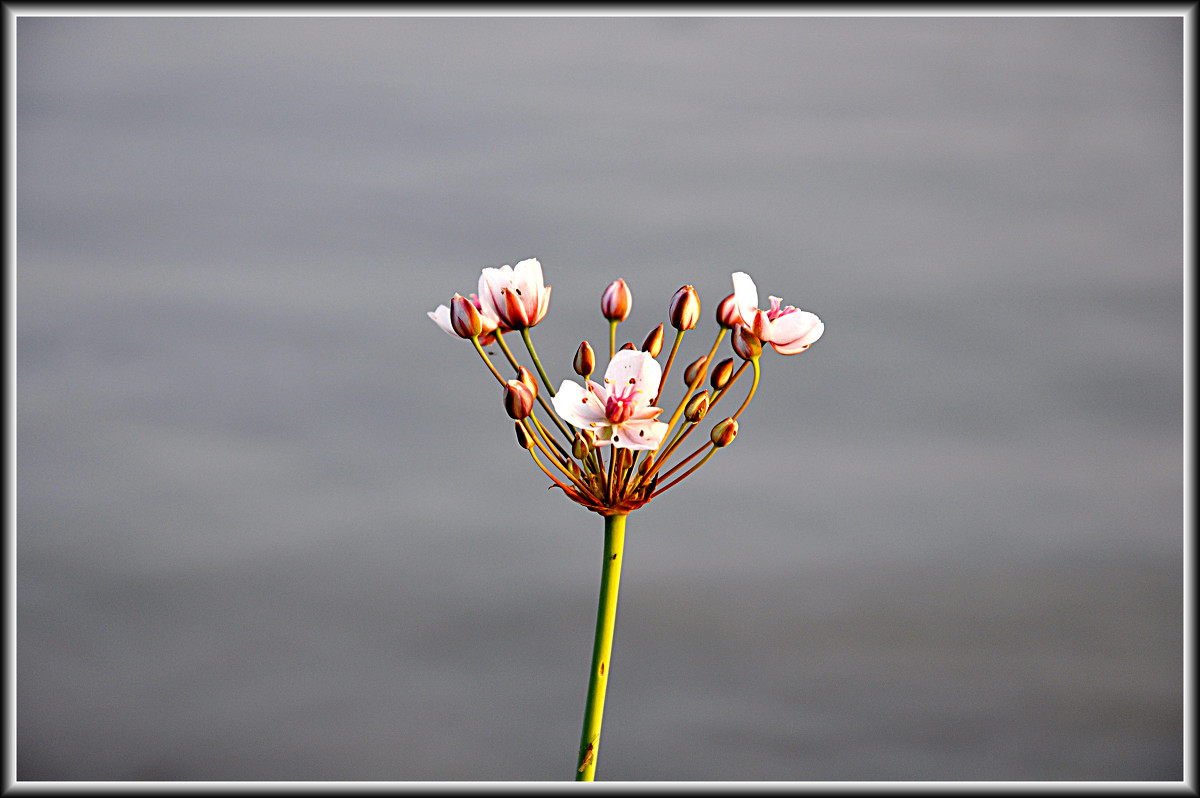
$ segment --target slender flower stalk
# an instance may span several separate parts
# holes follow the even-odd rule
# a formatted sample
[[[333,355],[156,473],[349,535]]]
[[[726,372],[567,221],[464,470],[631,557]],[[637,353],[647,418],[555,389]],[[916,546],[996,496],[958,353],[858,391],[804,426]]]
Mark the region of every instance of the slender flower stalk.
[[[597,616],[582,732],[575,777],[575,781],[594,781],[598,758],[603,712],[610,671],[621,568],[623,563],[626,514],[605,516],[604,548]]]
[[[612,282],[601,297],[601,313],[609,322],[609,362],[601,381],[592,381],[596,355],[585,340],[575,352],[571,366],[583,383],[568,379],[555,388],[533,344],[529,329],[544,321],[551,289],[544,285],[540,262],[529,258],[512,267],[482,270],[476,295],[454,295],[449,306],[443,304],[427,315],[449,336],[469,340],[503,390],[502,408],[514,420],[517,442],[556,488],[577,504],[604,517],[604,554],[591,667],[575,779],[593,781],[597,767],[602,717],[610,669],[627,515],[696,472],[738,436],[738,419],[758,391],[761,375],[760,358],[766,346],[785,356],[806,351],[823,333],[824,326],[815,315],[783,304],[774,296],[769,310],[758,309],[757,289],[748,274],[733,274],[734,291],[717,306],[718,334],[707,354],[697,358],[683,371],[685,391],[667,422],[660,420],[660,401],[686,331],[697,327],[701,299],[693,286],[685,285],[672,296],[666,312],[676,334],[664,366],[657,361],[662,348],[664,324],[657,325],[639,348],[631,342],[617,348],[616,325],[628,317],[633,297],[623,279]],[[685,456],[677,456],[684,442],[735,385],[748,365],[754,372],[747,394],[735,412],[710,428],[709,439]],[[505,333],[519,331],[538,377],[522,366],[504,339]],[[505,378],[483,347],[496,343],[516,376]],[[733,356],[717,362],[717,351],[729,331],[734,355],[743,361],[735,371]],[[536,404],[549,415],[565,444],[538,418]],[[711,390],[700,387],[711,372]]]
[[[555,397],[555,391],[543,367],[534,347],[527,327],[520,330],[522,338],[528,350],[538,372],[551,397]]]

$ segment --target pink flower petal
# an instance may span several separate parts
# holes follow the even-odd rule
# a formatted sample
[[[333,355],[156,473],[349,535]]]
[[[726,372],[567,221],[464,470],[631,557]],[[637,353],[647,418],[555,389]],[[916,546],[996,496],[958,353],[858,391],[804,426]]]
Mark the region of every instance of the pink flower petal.
[[[779,317],[772,325],[772,336],[770,343],[777,352],[785,355],[796,354],[805,350],[823,335],[824,325],[816,315],[805,311],[796,311]]]
[[[615,447],[635,450],[657,449],[661,444],[667,430],[667,423],[653,420],[639,420],[631,419],[612,428],[612,442]]]
[[[426,313],[433,320],[448,334],[455,337],[458,337],[453,328],[450,317],[450,310],[448,306],[444,305],[439,305],[435,311]]]
[[[736,304],[744,325],[751,327],[754,323],[754,317],[757,312],[758,304],[758,295],[756,285],[746,272],[735,272],[732,276]]]
[[[565,380],[551,401],[557,414],[568,423],[581,428],[595,428],[599,425],[608,425],[604,406],[591,391],[586,390],[576,382]]]

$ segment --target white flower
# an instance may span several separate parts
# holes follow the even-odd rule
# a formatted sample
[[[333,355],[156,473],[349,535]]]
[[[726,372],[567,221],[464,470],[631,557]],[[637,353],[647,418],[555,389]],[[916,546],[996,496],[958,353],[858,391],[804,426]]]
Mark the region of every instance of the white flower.
[[[597,447],[612,443],[615,447],[636,450],[654,450],[660,446],[669,425],[656,419],[662,411],[650,404],[658,394],[662,374],[660,365],[646,352],[635,350],[621,350],[612,359],[606,371],[603,386],[586,380],[586,387],[571,381],[564,381],[552,401],[559,416],[575,426],[595,432]]]
[[[499,318],[501,331],[518,330],[534,326],[546,315],[551,288],[544,285],[540,262],[536,259],[527,259],[517,263],[515,268],[506,265],[500,268],[484,268],[479,279],[478,291],[484,313]]]
[[[735,300],[742,325],[764,343],[769,343],[779,354],[790,355],[804,351],[823,335],[824,325],[815,314],[800,310],[792,306],[780,307],[782,300],[775,296],[770,297],[771,309],[766,311],[758,309],[758,293],[753,280],[744,271],[732,274]]]

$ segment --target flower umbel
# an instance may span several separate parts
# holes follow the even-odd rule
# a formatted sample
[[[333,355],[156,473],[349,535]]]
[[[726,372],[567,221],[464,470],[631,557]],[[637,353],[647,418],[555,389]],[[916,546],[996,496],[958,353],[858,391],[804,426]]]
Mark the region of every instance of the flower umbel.
[[[600,599],[584,723],[575,779],[594,779],[615,617],[626,520],[628,514],[690,476],[739,436],[739,419],[758,390],[764,343],[785,356],[803,352],[822,336],[824,325],[817,316],[772,298],[769,310],[759,309],[756,285],[745,272],[733,273],[734,292],[719,303],[716,313],[718,332],[710,349],[682,369],[683,393],[667,421],[661,420],[664,389],[685,334],[696,328],[700,315],[700,296],[691,284],[678,289],[667,304],[667,322],[676,332],[663,366],[656,360],[663,350],[664,324],[656,326],[639,348],[630,342],[617,349],[616,327],[630,316],[632,293],[623,278],[610,283],[601,295],[600,310],[608,325],[609,362],[601,382],[592,381],[596,353],[585,339],[575,351],[570,367],[584,381],[562,380],[556,393],[532,342],[531,330],[547,316],[550,288],[544,285],[540,261],[530,258],[511,266],[483,269],[478,280],[478,294],[460,295],[428,314],[447,334],[470,341],[494,378],[501,384],[505,413],[514,424],[517,441],[551,482],[574,502],[605,517],[605,544]],[[734,412],[710,412],[734,389],[747,366],[753,371],[749,387]],[[687,455],[675,457],[688,438],[702,424],[712,424],[702,443]],[[517,332],[528,353],[531,370],[520,363],[504,337]],[[484,347],[495,343],[508,363],[497,368]],[[728,333],[735,357],[719,358],[717,350]]]

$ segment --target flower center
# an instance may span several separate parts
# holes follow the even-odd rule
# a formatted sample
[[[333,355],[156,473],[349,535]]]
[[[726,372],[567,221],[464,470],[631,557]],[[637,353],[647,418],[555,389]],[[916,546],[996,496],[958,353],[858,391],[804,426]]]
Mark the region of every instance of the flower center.
[[[770,297],[771,305],[771,309],[765,313],[770,321],[774,321],[780,317],[798,311],[795,307],[790,305],[784,308],[780,307],[782,301],[780,297]]]
[[[629,384],[614,389],[608,396],[605,410],[607,419],[614,424],[619,424],[629,419],[634,414],[634,396],[637,392],[636,383],[631,380]]]

